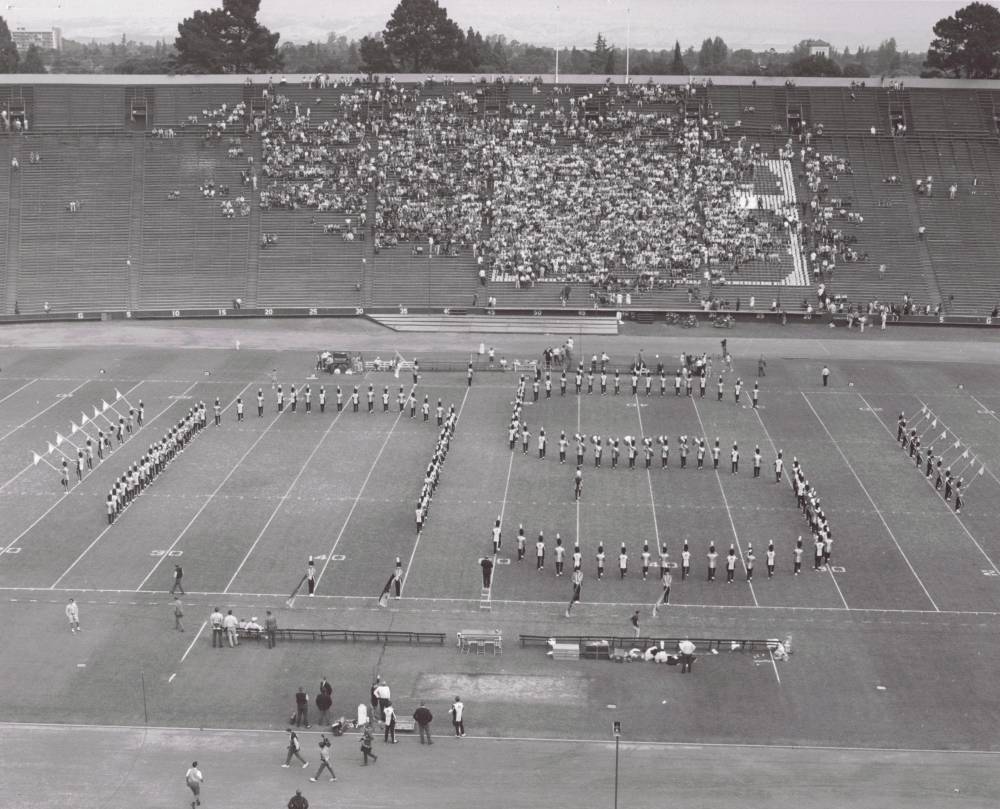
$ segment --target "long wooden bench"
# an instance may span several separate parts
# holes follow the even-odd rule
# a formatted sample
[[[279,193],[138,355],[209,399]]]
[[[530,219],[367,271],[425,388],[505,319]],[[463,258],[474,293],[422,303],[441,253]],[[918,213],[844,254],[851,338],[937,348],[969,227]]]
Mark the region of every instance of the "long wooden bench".
[[[674,651],[681,640],[690,640],[700,652],[723,651],[762,652],[773,651],[779,643],[778,639],[755,639],[652,637],[610,637],[520,634],[520,641],[522,648],[528,646],[549,646],[552,639],[559,643],[579,643],[581,656],[586,657],[612,656],[615,650],[639,648],[645,649],[655,646]]]
[[[279,628],[276,632],[276,640],[282,641],[307,640],[311,641],[394,642],[402,642],[414,644],[433,643],[444,645],[446,633],[440,632],[408,631],[394,630],[326,629]],[[253,640],[266,639],[266,632],[254,630],[240,630],[239,637]]]

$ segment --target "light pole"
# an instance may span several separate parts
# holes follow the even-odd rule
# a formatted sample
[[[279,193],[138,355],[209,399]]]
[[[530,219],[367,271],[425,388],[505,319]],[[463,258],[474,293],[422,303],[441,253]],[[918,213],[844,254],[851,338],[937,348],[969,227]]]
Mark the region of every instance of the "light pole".
[[[627,9],[627,28],[626,51],[625,81],[626,85],[629,83],[630,71],[630,47],[631,25],[631,10],[629,6]]]
[[[618,794],[619,772],[619,756],[621,728],[621,722],[616,719],[613,723],[613,734],[615,738],[615,765],[614,788],[614,809],[618,809]]]

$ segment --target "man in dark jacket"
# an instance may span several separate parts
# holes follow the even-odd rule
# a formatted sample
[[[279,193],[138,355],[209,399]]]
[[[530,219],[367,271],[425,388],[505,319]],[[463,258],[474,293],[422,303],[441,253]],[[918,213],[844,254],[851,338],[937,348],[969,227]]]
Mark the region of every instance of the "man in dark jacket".
[[[301,685],[295,695],[296,705],[295,726],[303,726],[307,728],[311,727],[308,721],[308,697]]]
[[[287,805],[289,809],[308,809],[309,804],[306,798],[302,795],[300,790],[296,790],[295,794],[289,801]]]
[[[432,744],[430,728],[430,724],[433,718],[432,714],[422,701],[418,708],[413,714],[413,718],[418,726],[421,744],[425,744],[425,735],[427,744]]]
[[[321,689],[316,696],[315,701],[316,706],[319,712],[319,717],[317,721],[320,726],[324,726],[329,724],[328,712],[332,705],[332,699],[329,693],[326,689]]]

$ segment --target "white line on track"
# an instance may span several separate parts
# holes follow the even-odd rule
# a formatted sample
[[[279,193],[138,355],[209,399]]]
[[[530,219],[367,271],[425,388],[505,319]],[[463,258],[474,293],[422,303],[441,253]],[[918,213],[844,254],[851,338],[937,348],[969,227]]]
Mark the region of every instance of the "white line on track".
[[[16,546],[18,542],[26,535],[52,511],[68,496],[69,492],[65,492],[59,498],[16,537],[1,550],[5,552],[11,548]],[[147,424],[153,422],[161,416],[174,404],[172,403],[146,422]],[[198,383],[194,383],[187,390],[191,389]],[[84,480],[88,480],[90,475]],[[54,589],[54,584],[53,587],[48,589]]]
[[[685,741],[636,741],[621,745],[625,747],[654,747],[666,749],[686,749],[690,750],[713,749],[808,750],[838,752],[855,752],[879,754],[941,754],[949,757],[972,756],[1000,757],[1000,750],[931,748],[871,747],[820,745],[768,744]],[[0,728],[7,729],[48,731],[158,732],[169,733],[186,732],[197,733],[200,737],[205,734],[288,735],[286,730],[271,728],[238,728],[174,726],[149,726],[21,722],[1,721]],[[467,740],[486,740],[492,742],[523,743],[527,742],[577,745],[581,744],[609,746],[609,740],[597,738],[521,737],[511,736],[466,736]],[[454,742],[461,745],[467,742]]]
[[[580,532],[580,524],[581,502],[579,498],[576,498],[575,508],[576,532],[576,544],[581,545]],[[577,428],[576,433],[578,436],[581,432],[581,417],[582,397],[577,394],[577,422],[576,424]],[[655,512],[654,514],[654,522],[655,520]],[[637,406],[637,411],[640,409]],[[641,430],[641,422],[640,427]]]
[[[0,398],[0,405],[7,400],[39,380],[36,378],[30,380],[2,398]]]
[[[50,410],[63,402],[79,390],[91,380],[86,380],[71,390],[68,395],[57,398],[54,402],[25,421],[10,430],[0,437],[1,442],[19,430],[31,423]]]
[[[400,584],[400,593],[404,592],[408,576],[423,532],[418,532]],[[456,420],[456,429],[457,423],[460,419],[470,391],[471,387],[467,385],[466,390],[459,408]]]
[[[866,487],[836,440],[805,394],[803,393],[803,398],[817,420],[869,501],[904,561],[936,612],[940,610],[905,553],[877,505]]]
[[[271,524],[288,498],[300,479],[334,427],[345,411],[341,409],[331,421],[329,425],[317,441],[314,447],[282,496],[278,501],[270,515],[238,566],[224,589],[223,594],[227,593]]]
[[[765,425],[758,409],[753,408],[754,415],[755,414],[776,458],[777,456],[777,447]],[[845,609],[850,609],[833,572],[830,565],[826,565],[827,571],[836,589]],[[783,476],[791,485],[791,479],[783,465]]]
[[[713,470],[719,486],[723,501],[740,558],[742,564],[746,567],[743,553],[738,533],[723,485],[721,476],[718,469]],[[710,439],[700,415],[698,408],[696,399],[692,396],[690,398],[700,425],[702,433],[706,442]],[[747,582],[755,607],[760,606],[754,590],[753,582]]]
[[[928,478],[918,469],[919,476],[934,490],[937,500],[944,504],[946,511],[952,515],[966,535],[975,546],[997,576],[1000,576],[1000,569],[990,557],[968,529],[959,515],[954,512],[946,501],[939,497],[932,481]],[[893,439],[895,437],[889,427],[861,394],[858,394],[859,398],[864,404],[868,408]],[[920,403],[925,406],[923,402]]]
[[[244,461],[263,439],[274,425],[287,410],[287,409],[276,414],[271,421],[237,461],[223,479],[203,503],[171,544],[166,550],[163,555],[159,557],[147,575],[134,590],[138,592],[154,574],[160,565],[186,534],[189,529],[200,516]],[[227,406],[223,409],[222,413],[229,409],[235,402],[237,398],[241,398],[243,394],[253,383],[248,383]]]
[[[403,413],[399,412],[373,461],[369,470],[356,496],[341,528],[337,535],[331,548],[328,552],[323,566],[317,576],[315,582],[317,588],[341,540],[360,501],[377,464],[390,440],[397,425],[402,417]]]
[[[206,627],[208,622],[204,620],[195,636],[180,659],[181,665],[186,659],[194,647],[199,638]]]

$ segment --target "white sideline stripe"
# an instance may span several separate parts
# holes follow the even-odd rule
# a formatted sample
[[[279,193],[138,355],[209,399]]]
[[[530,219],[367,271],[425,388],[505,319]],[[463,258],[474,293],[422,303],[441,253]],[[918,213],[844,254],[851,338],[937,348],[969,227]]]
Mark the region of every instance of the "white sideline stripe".
[[[575,517],[576,523],[576,543],[580,544],[581,540],[580,531],[580,521],[581,503],[579,499],[577,499],[575,509],[576,513]],[[581,418],[582,396],[576,396],[577,402],[577,428],[576,433],[578,436],[581,432]]]
[[[851,473],[869,501],[907,566],[925,594],[935,611],[940,612],[939,608],[906,555],[877,505],[838,443],[829,430],[805,394],[802,393],[803,398],[845,463]]]
[[[742,549],[739,537],[728,501],[724,489],[721,476],[718,469],[713,469],[717,481],[736,544],[741,563],[746,567]],[[690,400],[693,406],[701,428],[702,434],[706,442],[710,439],[700,415],[695,397],[691,396]],[[754,590],[752,581],[747,583],[756,608],[760,606]]]
[[[148,574],[137,587],[134,591],[139,592],[145,584],[185,535],[190,528],[221,490],[243,462],[277,422],[286,410],[277,413],[271,421],[237,461],[220,483],[206,499],[168,548],[163,555],[159,557]],[[248,383],[221,412],[227,411],[243,394],[254,383]]]
[[[4,553],[12,547],[27,534],[62,502],[69,495],[69,491],[62,494],[59,498],[15,538],[2,549]],[[145,423],[150,423],[160,417],[171,405],[166,408],[150,419]],[[193,383],[188,390],[192,388],[198,383]],[[46,589],[54,589],[54,586]]]
[[[405,570],[402,579],[400,586],[400,593],[404,592],[410,569],[412,564],[422,535],[422,531],[418,532]],[[467,384],[465,393],[461,404],[459,408],[456,420],[456,426],[461,417],[468,395],[471,388]]]
[[[342,538],[373,473],[375,468],[403,414],[401,410],[397,415],[370,467],[366,476],[356,496],[340,530],[331,548],[327,553],[325,562],[314,583],[317,588]]]
[[[852,752],[884,754],[939,754],[951,757],[964,756],[981,756],[1000,757],[1000,751],[979,749],[868,747],[822,745],[764,744],[756,743],[683,741],[679,742],[637,740],[622,744],[624,748],[654,747],[658,748],[698,750],[703,749],[798,750],[813,751]],[[173,733],[188,732],[202,736],[206,734],[287,735],[287,731],[281,729],[172,726],[151,726],[92,724],[39,723],[0,721],[0,729],[51,731],[151,732]],[[481,740],[493,742],[577,744],[597,745],[608,747],[612,743],[605,739],[498,736],[467,736],[466,740]],[[450,738],[447,733],[441,733],[443,737]]]
[[[295,487],[298,482],[336,424],[345,411],[342,409],[337,413],[319,439],[283,495],[278,501],[275,507],[233,574],[222,593],[227,594],[230,588],[240,573],[253,552]]]
[[[1000,575],[1000,570],[995,563],[986,552],[968,529],[959,515],[955,513],[948,503],[941,498],[935,498],[940,500],[944,505],[946,510],[952,515],[967,536],[979,551],[986,561],[997,575]],[[892,431],[873,408],[872,412],[891,437],[893,437]],[[920,476],[933,489],[934,485],[922,472]],[[871,406],[861,394],[857,394],[866,407],[871,408]],[[949,430],[953,435],[955,433]]]
[[[777,456],[777,448],[768,431],[765,425],[758,409],[753,409],[776,458]],[[827,565],[827,571],[836,589],[845,609],[850,609],[836,579],[836,577],[831,569],[832,565]],[[782,471],[784,479],[791,483],[791,479],[786,470],[784,463]]]
[[[34,378],[14,390],[0,399],[0,405],[7,400],[31,385],[38,381],[38,378]]]
[[[68,396],[58,398],[51,404],[28,419],[10,430],[0,437],[0,441],[4,440],[14,433],[26,426],[53,408],[65,401]],[[87,379],[83,382],[71,390],[69,394],[70,396],[92,380]]]

